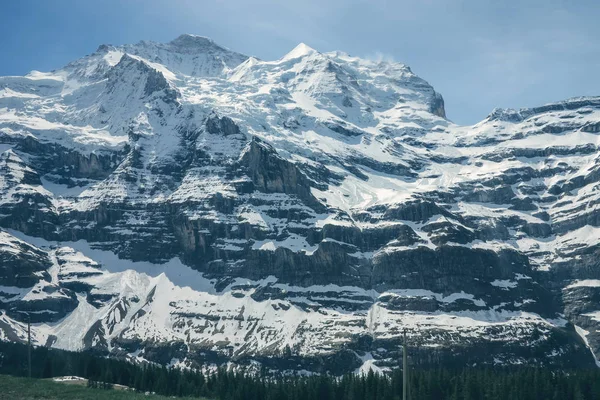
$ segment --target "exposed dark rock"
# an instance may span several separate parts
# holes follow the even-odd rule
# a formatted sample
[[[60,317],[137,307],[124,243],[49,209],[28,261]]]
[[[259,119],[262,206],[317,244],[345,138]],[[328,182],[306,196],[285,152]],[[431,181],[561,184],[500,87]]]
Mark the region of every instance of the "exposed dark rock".
[[[39,280],[45,278],[49,280],[49,276],[47,270],[51,265],[51,261],[46,253],[34,247],[23,242],[14,242],[13,246],[10,250],[0,246],[0,285],[5,286],[12,286],[20,288],[26,288],[31,287],[36,284]]]
[[[8,305],[7,314],[13,318],[20,321],[27,321],[28,315],[33,323],[46,322],[55,322],[62,319],[77,307],[78,301],[74,293],[67,290],[56,287],[49,287],[54,291],[50,293],[53,296],[45,296],[41,295],[39,298],[30,300],[19,300],[12,302]]]
[[[256,189],[267,193],[280,192],[297,196],[307,204],[316,210],[324,210],[324,206],[313,196],[310,190],[312,183],[295,165],[279,157],[273,148],[267,144],[255,138],[249,144],[248,150],[243,155],[240,161],[242,167],[247,168]]]
[[[207,132],[214,134],[220,134],[225,136],[232,135],[236,135],[241,133],[239,128],[232,119],[226,116],[221,117],[215,114],[211,114],[206,120],[205,124]]]
[[[419,222],[424,222],[436,215],[440,215],[452,218],[455,218],[451,213],[432,202],[428,201],[414,201],[412,202],[405,203],[395,208],[387,208],[383,214],[383,219],[388,220],[401,220]]]

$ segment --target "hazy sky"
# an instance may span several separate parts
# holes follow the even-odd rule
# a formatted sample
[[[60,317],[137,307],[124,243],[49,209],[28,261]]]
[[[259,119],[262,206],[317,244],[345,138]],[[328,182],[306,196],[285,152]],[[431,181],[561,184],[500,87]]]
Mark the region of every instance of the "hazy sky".
[[[600,95],[600,0],[523,0],[519,1],[477,0],[302,0],[51,0],[14,0],[0,3],[0,75],[22,75],[33,69],[48,70],[58,68],[70,61],[92,52],[102,43],[116,44],[133,43],[143,39],[167,42],[182,33],[191,33],[210,37],[220,44],[240,52],[267,60],[279,58],[302,41],[320,51],[340,50],[362,57],[392,59],[409,65],[414,72],[431,83],[445,98],[448,118],[458,123],[474,123],[482,119],[495,107],[527,107],[581,95]]]

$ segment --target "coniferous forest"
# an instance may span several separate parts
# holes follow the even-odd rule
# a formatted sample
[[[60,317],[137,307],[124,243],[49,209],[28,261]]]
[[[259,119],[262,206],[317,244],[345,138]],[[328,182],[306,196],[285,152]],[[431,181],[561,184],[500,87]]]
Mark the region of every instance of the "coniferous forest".
[[[397,370],[386,376],[370,373],[366,375],[349,375],[334,377],[325,375],[313,376],[261,376],[219,369],[211,373],[162,367],[148,364],[142,365],[99,356],[88,352],[72,352],[36,347],[32,352],[32,378],[49,378],[54,376],[75,375],[87,378],[93,381],[125,385],[140,391],[172,396],[195,396],[223,400],[390,400],[402,398],[402,370]],[[557,400],[574,399],[578,400],[600,399],[600,370],[596,369],[565,371],[526,367],[481,368],[451,369],[415,369],[410,372],[409,389],[410,399],[449,399],[453,400],[504,399],[518,400],[541,399]],[[21,344],[0,342],[0,373],[21,376],[28,376],[27,347]]]

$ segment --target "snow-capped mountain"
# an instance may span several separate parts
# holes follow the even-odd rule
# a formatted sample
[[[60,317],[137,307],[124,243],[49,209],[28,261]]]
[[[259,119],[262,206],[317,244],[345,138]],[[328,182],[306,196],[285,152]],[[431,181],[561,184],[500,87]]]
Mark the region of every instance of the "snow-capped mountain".
[[[265,61],[233,52],[204,37],[184,35],[167,44],[148,42],[115,47],[107,45],[57,71],[0,78],[0,336],[3,340],[24,341],[28,313],[36,344],[68,349],[90,349],[115,356],[175,365],[221,364],[262,365],[272,369],[340,372],[391,368],[398,364],[401,334],[407,329],[416,363],[593,365],[600,354],[600,243],[600,97],[577,98],[530,109],[496,110],[475,126],[459,126],[446,119],[442,96],[403,64],[364,60],[340,52],[322,53],[302,44],[278,60]]]

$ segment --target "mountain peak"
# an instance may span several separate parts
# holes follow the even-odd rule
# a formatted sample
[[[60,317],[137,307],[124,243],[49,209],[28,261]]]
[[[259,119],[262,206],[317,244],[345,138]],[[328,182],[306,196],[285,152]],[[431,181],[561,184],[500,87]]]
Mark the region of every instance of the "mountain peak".
[[[171,46],[181,50],[194,51],[205,51],[209,48],[215,48],[223,50],[227,50],[221,46],[216,43],[211,39],[207,37],[197,35],[189,34],[183,34],[168,43]]]
[[[203,36],[191,34],[182,34],[168,43],[178,45],[197,44],[215,44],[215,42],[210,38]]]
[[[97,48],[96,53],[107,53],[116,49],[113,45],[107,44],[102,44]]]
[[[230,50],[225,47],[219,45],[209,38],[190,34],[184,34],[167,43],[161,43],[150,41],[142,41],[136,44],[121,46],[117,48],[123,52],[141,57],[153,63],[160,64],[174,73],[194,76],[211,77],[220,76],[224,70],[233,69],[248,58],[244,55]]]
[[[283,60],[287,60],[304,57],[305,56],[314,54],[319,52],[304,43],[300,43],[292,50],[285,55],[282,59]]]

